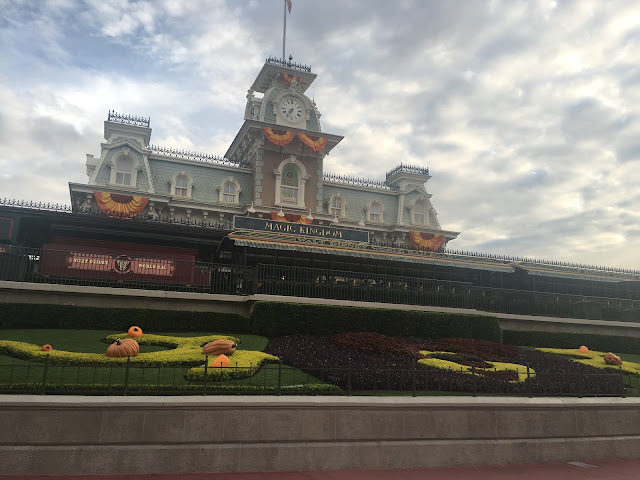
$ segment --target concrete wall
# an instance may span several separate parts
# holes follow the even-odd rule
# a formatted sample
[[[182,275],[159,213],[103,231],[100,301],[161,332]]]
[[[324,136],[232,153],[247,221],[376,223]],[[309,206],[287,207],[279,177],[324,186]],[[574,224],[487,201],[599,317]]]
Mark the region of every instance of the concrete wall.
[[[0,397],[0,474],[56,474],[254,471],[399,468],[462,465],[550,462],[640,457],[640,399],[605,398],[593,399],[559,399],[436,397],[416,398],[318,397],[49,397],[7,395]]]

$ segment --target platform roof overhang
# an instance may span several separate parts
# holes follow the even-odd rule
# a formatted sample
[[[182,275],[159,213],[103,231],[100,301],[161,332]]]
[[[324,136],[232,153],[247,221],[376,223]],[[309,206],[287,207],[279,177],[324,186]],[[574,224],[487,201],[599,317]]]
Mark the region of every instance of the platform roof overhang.
[[[238,230],[229,234],[228,238],[234,241],[235,245],[241,247],[250,247],[258,249],[296,251],[310,253],[384,260],[457,267],[509,273],[515,271],[512,267],[491,259],[473,259],[460,255],[421,251],[388,246],[354,242],[348,242],[330,239],[303,238],[289,235],[265,233],[253,231]]]

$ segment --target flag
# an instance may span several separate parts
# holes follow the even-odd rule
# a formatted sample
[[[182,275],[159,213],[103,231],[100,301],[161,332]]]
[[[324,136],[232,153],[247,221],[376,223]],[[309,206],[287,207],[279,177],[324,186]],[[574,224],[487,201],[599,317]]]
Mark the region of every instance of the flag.
[[[291,12],[292,6],[292,0],[286,0],[286,2],[288,9],[289,13]]]

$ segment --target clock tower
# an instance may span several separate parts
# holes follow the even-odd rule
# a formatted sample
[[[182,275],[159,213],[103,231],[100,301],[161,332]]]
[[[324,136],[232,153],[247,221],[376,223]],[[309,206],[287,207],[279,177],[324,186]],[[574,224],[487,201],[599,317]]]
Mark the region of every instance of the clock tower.
[[[252,200],[257,211],[264,212],[282,209],[286,213],[301,214],[310,213],[323,215],[323,159],[344,137],[322,133],[319,112],[314,101],[304,94],[316,76],[309,66],[269,57],[248,91],[244,122],[225,156],[228,160],[250,164],[253,171]]]

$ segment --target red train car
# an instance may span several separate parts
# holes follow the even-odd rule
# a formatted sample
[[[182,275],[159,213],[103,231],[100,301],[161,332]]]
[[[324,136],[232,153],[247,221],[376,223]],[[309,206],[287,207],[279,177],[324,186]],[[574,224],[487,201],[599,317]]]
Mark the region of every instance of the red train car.
[[[209,285],[209,270],[197,264],[197,250],[173,247],[167,247],[71,238],[56,237],[51,242],[44,245],[39,264],[39,274],[72,277],[104,278],[149,283],[168,283],[192,285]]]

